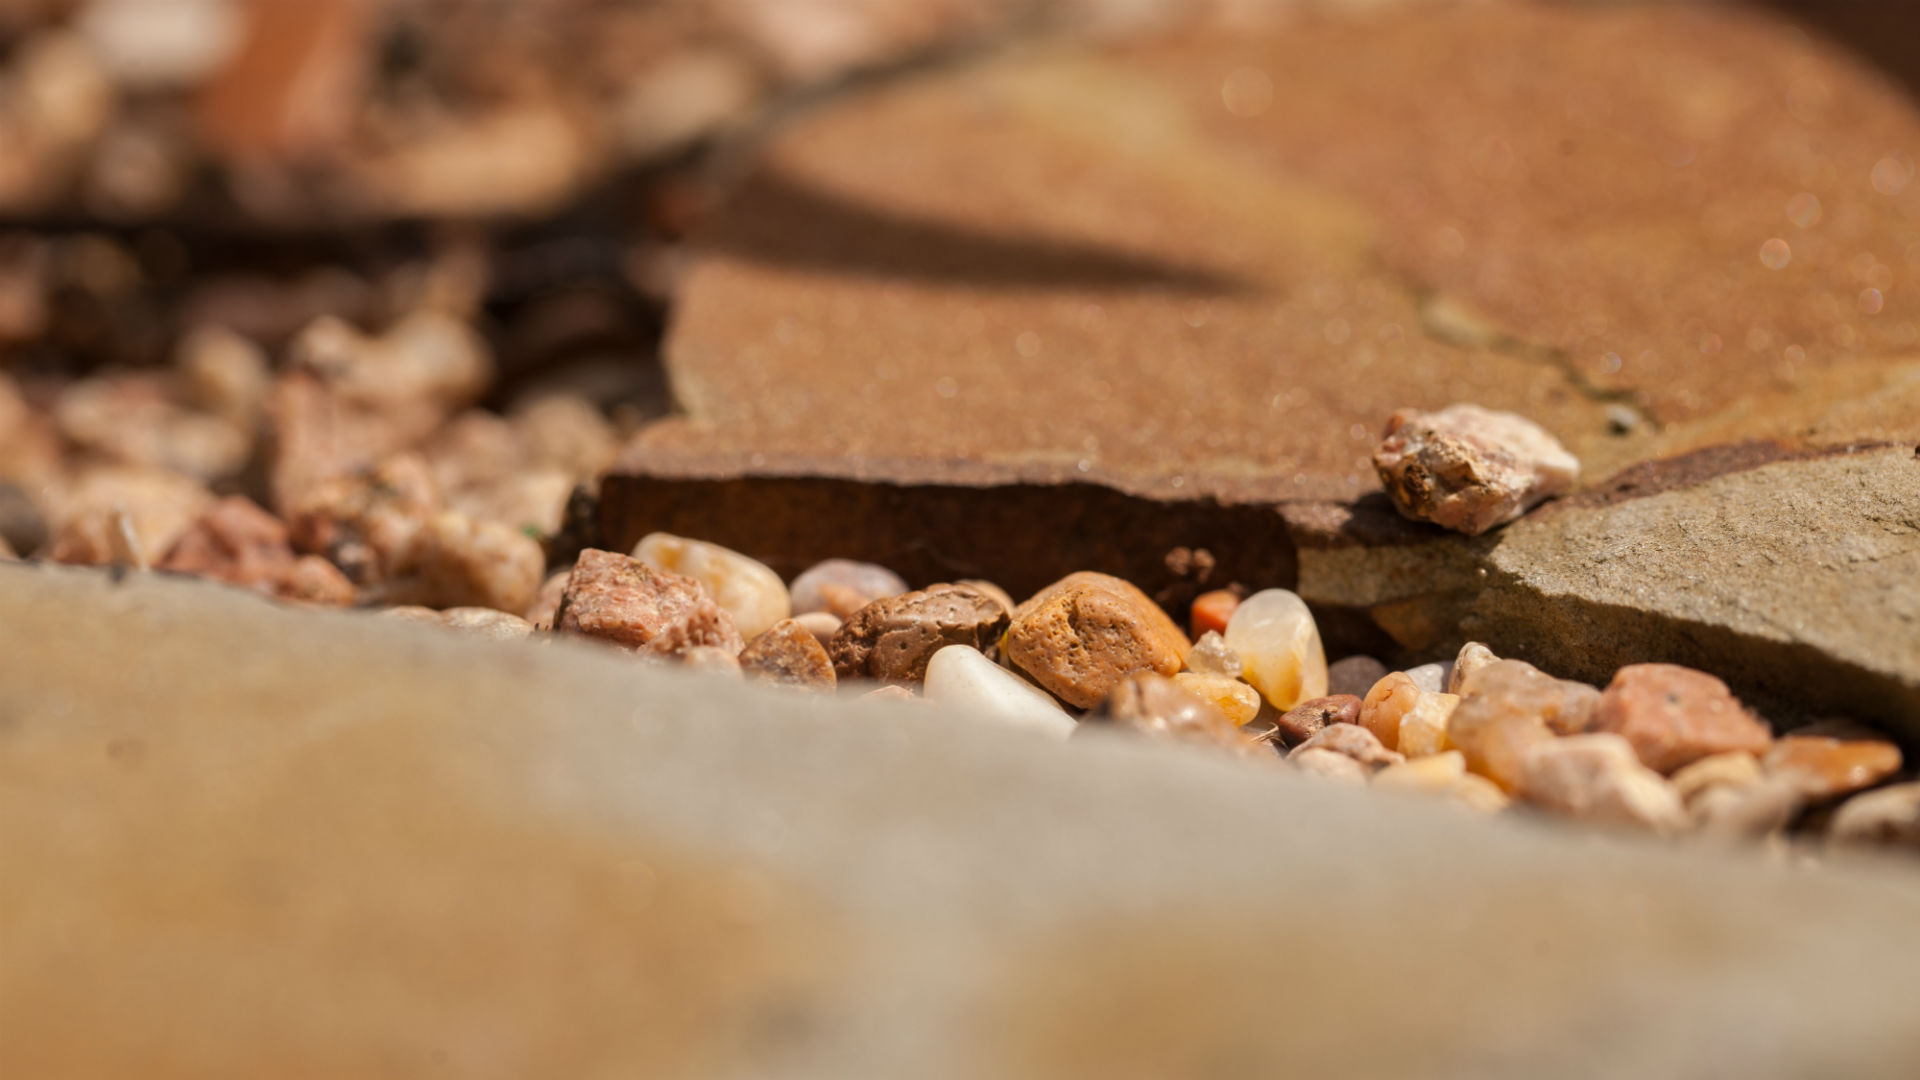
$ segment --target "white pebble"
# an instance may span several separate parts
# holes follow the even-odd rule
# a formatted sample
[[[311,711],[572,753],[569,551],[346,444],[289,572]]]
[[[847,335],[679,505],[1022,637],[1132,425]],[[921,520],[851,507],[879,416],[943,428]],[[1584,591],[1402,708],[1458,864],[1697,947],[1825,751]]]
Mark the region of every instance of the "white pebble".
[[[778,575],[764,564],[717,544],[655,532],[640,540],[631,556],[654,569],[690,577],[702,583],[718,605],[732,616],[743,639],[750,640],[790,615],[791,605],[787,589]]]
[[[1051,696],[993,662],[977,650],[960,644],[939,649],[928,662],[923,689],[925,699],[973,711],[1011,726],[1065,740],[1074,730],[1077,724]]]
[[[1328,669],[1319,632],[1307,605],[1292,591],[1269,588],[1245,599],[1230,618],[1225,635],[1226,643],[1241,657],[1244,680],[1254,686],[1276,709],[1288,710],[1303,701],[1327,695]]]
[[[1430,663],[1407,669],[1406,673],[1420,690],[1426,693],[1437,693],[1446,692],[1450,674],[1451,663]]]

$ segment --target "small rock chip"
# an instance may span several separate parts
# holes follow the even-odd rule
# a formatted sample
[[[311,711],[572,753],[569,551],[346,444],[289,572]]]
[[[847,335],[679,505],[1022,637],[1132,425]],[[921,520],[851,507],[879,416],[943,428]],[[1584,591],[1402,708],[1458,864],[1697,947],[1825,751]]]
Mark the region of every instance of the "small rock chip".
[[[526,611],[540,587],[545,569],[545,554],[539,543],[518,530],[492,522],[482,522],[451,511],[433,515],[412,534],[383,591],[390,600],[434,607],[487,607],[506,612]]]
[[[1920,783],[1911,782],[1894,785],[1857,795],[1840,805],[1829,823],[1827,839],[1830,844],[1852,847],[1894,846],[1911,848],[1920,846]]]
[[[1685,804],[1691,806],[1700,795],[1713,788],[1725,786],[1740,788],[1751,786],[1762,782],[1763,774],[1758,758],[1754,754],[1743,751],[1732,751],[1712,755],[1693,762],[1673,773],[1670,780]]]
[[[1364,765],[1350,757],[1327,749],[1314,748],[1296,751],[1286,759],[1289,764],[1301,771],[1341,783],[1359,786],[1366,785],[1371,771]]]
[[[1810,801],[1832,798],[1874,786],[1900,770],[1903,755],[1896,745],[1864,729],[1842,724],[1821,724],[1778,738],[1762,760],[1767,776],[1781,778]]]
[[[570,576],[555,621],[556,630],[603,640],[632,649],[673,655],[699,645],[711,645],[737,653],[744,645],[730,615],[715,603],[702,584],[694,579],[660,571],[626,555],[593,549],[583,550]]]
[[[1087,716],[1088,723],[1102,722],[1155,737],[1219,747],[1242,757],[1270,760],[1273,754],[1239,731],[1239,726],[1215,706],[1182,688],[1179,683],[1155,672],[1145,671],[1132,674],[1118,682],[1110,696]]]
[[[1124,678],[1137,671],[1150,670],[1169,677],[1181,670],[1191,643],[1167,615],[1138,588],[1118,578],[1094,572],[1078,572],[1056,582],[1022,604],[1014,614],[1002,649],[1008,660],[1057,697],[1077,707],[1089,708],[1102,702]]]
[[[709,645],[694,645],[685,649],[673,658],[686,670],[739,678],[742,674],[742,663],[735,653],[721,646]]]
[[[1281,737],[1288,746],[1299,746],[1315,736],[1328,726],[1338,724],[1354,725],[1359,723],[1363,703],[1361,698],[1346,694],[1318,698],[1303,702],[1277,718],[1276,723]]]
[[[537,592],[533,601],[525,611],[524,617],[538,629],[549,630],[553,628],[555,616],[571,574],[571,569],[554,571],[544,581]]]
[[[1460,699],[1455,695],[1436,692],[1422,692],[1412,708],[1401,716],[1396,749],[1410,759],[1434,755],[1449,749],[1448,722]]]
[[[1450,679],[1451,662],[1441,662],[1420,665],[1406,670],[1407,674],[1423,692],[1432,693],[1445,692]]]
[[[1457,750],[1417,759],[1410,759],[1389,766],[1374,774],[1374,785],[1385,790],[1400,790],[1431,794],[1442,794],[1451,792],[1466,774],[1465,760]]]
[[[505,641],[526,639],[534,633],[534,625],[526,619],[501,611],[483,607],[457,607],[440,612],[440,622],[448,628],[495,640]]]
[[[1326,750],[1350,757],[1364,765],[1376,769],[1401,763],[1406,760],[1403,755],[1385,748],[1372,733],[1355,723],[1335,723],[1327,726],[1294,748],[1294,755],[1313,750]]]
[[[1208,630],[1195,641],[1187,656],[1187,670],[1198,674],[1222,676],[1238,680],[1243,674],[1243,665],[1237,653],[1229,646],[1219,631]]]
[[[1702,836],[1718,839],[1754,839],[1782,832],[1806,805],[1806,798],[1791,784],[1777,778],[1767,778],[1757,783],[1745,785],[1716,785],[1697,792],[1688,807],[1695,829]]]
[[[1350,695],[1364,698],[1375,685],[1389,673],[1390,669],[1382,662],[1370,656],[1354,655],[1335,662],[1328,668],[1328,679],[1329,693],[1335,695]]]
[[[797,620],[787,619],[779,622],[749,642],[739,656],[739,666],[748,678],[757,681],[812,690],[832,690],[836,684],[833,665],[827,651],[814,634]]]
[[[1240,595],[1232,590],[1215,590],[1200,595],[1193,602],[1190,609],[1190,631],[1195,638],[1200,637],[1210,632],[1223,634],[1234,613],[1242,601]]]
[[[828,645],[843,623],[841,618],[826,612],[811,612],[794,616],[794,621],[811,633],[823,646]]]
[[[792,580],[790,590],[794,614],[829,613],[843,620],[873,601],[903,594],[909,590],[907,583],[892,571],[879,565],[844,559],[828,559],[809,568]]]
[[[1741,751],[1764,754],[1773,739],[1766,725],[1745,710],[1723,682],[1711,675],[1676,665],[1653,663],[1621,667],[1601,696],[1594,717],[1594,729],[1623,735],[1635,748],[1645,765],[1664,774],[1714,754]]]
[[[1384,677],[1370,689],[1364,698],[1358,723],[1380,739],[1381,744],[1389,749],[1397,749],[1402,718],[1417,705],[1422,693],[1410,677],[1404,672],[1393,672]]]
[[[1261,697],[1250,685],[1237,679],[1218,675],[1204,675],[1192,672],[1183,672],[1173,676],[1173,682],[1182,689],[1218,708],[1234,725],[1243,727],[1253,721],[1260,711]]]
[[[1307,700],[1327,696],[1328,670],[1317,625],[1302,598],[1286,589],[1266,589],[1245,599],[1234,612],[1223,635],[1243,662],[1244,676],[1276,709],[1286,711]]]
[[[248,499],[238,495],[221,498],[182,535],[155,568],[273,592],[296,560],[285,524]]]
[[[1461,403],[1431,414],[1405,408],[1394,414],[1372,460],[1388,494],[1403,515],[1474,536],[1516,518],[1537,503],[1571,489],[1579,476],[1579,463],[1549,432],[1521,416]]]
[[[1076,721],[1049,695],[989,659],[978,649],[959,644],[940,648],[925,662],[924,694],[927,700],[971,711],[1009,726],[1060,739],[1068,738],[1076,728]],[[998,610],[999,602],[977,591],[967,590],[985,604]]]
[[[1685,826],[1687,819],[1679,795],[1667,780],[1642,764],[1628,740],[1609,732],[1546,739],[1530,746],[1523,755],[1520,794],[1529,803],[1575,819],[1673,832]]]
[[[1009,614],[995,598],[967,586],[939,586],[873,602],[846,620],[827,646],[839,681],[863,679],[902,684],[919,684],[924,678],[929,660],[936,651],[948,645],[965,645],[981,651],[994,648],[1009,625]]]
[[[1449,721],[1448,736],[1452,744],[1465,754],[1470,771],[1489,778],[1511,792],[1521,783],[1522,759],[1532,745],[1560,734],[1574,734],[1586,730],[1601,692],[1584,684],[1556,679],[1519,660],[1500,660],[1476,670],[1463,679],[1461,701]]]
[[[1468,642],[1459,652],[1448,674],[1446,692],[1459,695],[1466,676],[1500,659],[1485,645],[1477,642]]]
[[[683,538],[664,533],[653,533],[643,538],[633,550],[633,557],[657,570],[692,578],[704,584],[714,601],[730,614],[742,635],[751,639],[791,614],[791,602],[785,585],[777,574],[760,562],[716,544]]]

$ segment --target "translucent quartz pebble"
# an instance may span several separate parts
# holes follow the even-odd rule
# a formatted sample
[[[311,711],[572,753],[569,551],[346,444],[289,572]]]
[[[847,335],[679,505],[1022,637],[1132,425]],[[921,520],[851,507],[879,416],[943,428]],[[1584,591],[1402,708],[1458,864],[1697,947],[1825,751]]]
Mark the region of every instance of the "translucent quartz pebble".
[[[1201,675],[1216,675],[1237,679],[1243,674],[1243,665],[1240,659],[1218,631],[1209,630],[1200,636],[1194,643],[1186,659],[1187,670]]]
[[[1237,679],[1216,675],[1206,675],[1190,672],[1184,672],[1173,676],[1173,682],[1182,689],[1215,706],[1236,726],[1244,726],[1254,719],[1260,708],[1260,696],[1250,685]]]
[[[936,651],[927,664],[923,692],[925,699],[967,710],[1010,726],[1065,740],[1075,729],[1076,723],[1050,695],[993,662],[976,649],[955,644]]]
[[[664,533],[653,533],[642,539],[632,552],[632,557],[657,570],[683,575],[704,584],[716,603],[732,617],[741,636],[750,640],[789,616],[791,606],[786,586],[774,571],[755,560],[717,544],[683,538]]]
[[[1227,644],[1241,657],[1245,679],[1279,710],[1288,710],[1305,700],[1327,696],[1328,669],[1319,632],[1307,605],[1293,591],[1271,588],[1247,597],[1232,614],[1224,635]]]

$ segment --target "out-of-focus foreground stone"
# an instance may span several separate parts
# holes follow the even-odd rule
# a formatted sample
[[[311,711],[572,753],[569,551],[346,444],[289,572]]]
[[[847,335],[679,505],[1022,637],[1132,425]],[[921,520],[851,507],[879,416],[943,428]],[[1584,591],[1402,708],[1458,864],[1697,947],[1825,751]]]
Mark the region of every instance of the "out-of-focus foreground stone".
[[[1162,745],[1087,738],[1059,746],[914,707],[801,698],[655,668],[583,646],[527,648],[351,614],[292,614],[206,584],[0,565],[0,911],[0,1041],[10,1072],[34,1077],[702,1075],[1001,1077],[1193,1075],[1229,1061],[1251,1075],[1914,1075],[1909,1005],[1920,988],[1911,871],[1849,866],[1788,873],[1747,856],[1582,838],[1405,803]],[[1273,918],[1288,910],[1340,911],[1366,934],[1303,934]]]

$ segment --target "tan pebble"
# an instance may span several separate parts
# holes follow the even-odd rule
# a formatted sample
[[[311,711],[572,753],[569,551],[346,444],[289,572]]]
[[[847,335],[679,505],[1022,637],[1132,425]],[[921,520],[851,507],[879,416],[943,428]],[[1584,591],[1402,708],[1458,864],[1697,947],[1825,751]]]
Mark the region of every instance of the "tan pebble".
[[[51,414],[56,427],[69,444],[95,458],[137,466],[153,467],[210,480],[233,476],[245,466],[252,453],[255,433],[223,418],[190,410],[174,402],[165,376],[145,373],[93,377],[72,384],[62,393]]]
[[[1267,589],[1249,596],[1236,608],[1223,636],[1242,660],[1245,680],[1258,689],[1266,700],[1283,712],[1307,700],[1327,696],[1327,665],[1318,628],[1305,603],[1296,594],[1284,589]]]
[[[1684,802],[1691,805],[1699,795],[1712,788],[1721,786],[1744,787],[1759,783],[1763,776],[1759,760],[1754,754],[1742,751],[1733,751],[1713,755],[1700,759],[1676,771],[1671,777],[1671,781]]]
[[[1195,641],[1187,656],[1187,670],[1197,674],[1222,676],[1238,680],[1243,675],[1243,665],[1238,655],[1226,642],[1223,636],[1217,631],[1209,630]]]
[[[795,621],[813,635],[823,646],[827,645],[843,623],[843,619],[826,612],[810,612],[793,617]]]
[[[1510,797],[1496,784],[1484,777],[1467,772],[1458,779],[1449,794],[1469,808],[1486,813],[1496,813],[1506,809],[1511,803]]]
[[[1766,725],[1746,711],[1721,680],[1702,672],[1671,664],[1638,664],[1621,668],[1602,694],[1594,716],[1594,730],[1614,732],[1628,739],[1647,766],[1665,774],[1712,754],[1737,751],[1764,753],[1773,739]]]
[[[753,559],[716,544],[656,532],[643,538],[633,550],[633,557],[658,570],[689,577],[701,582],[715,601],[732,616],[742,635],[748,638],[757,636],[791,614],[790,599],[785,585],[774,571]]]
[[[1840,805],[1829,822],[1827,839],[1830,844],[1851,847],[1893,846],[1911,848],[1920,846],[1920,783],[1909,782],[1890,786],[1856,795]]]
[[[1762,761],[1767,775],[1782,778],[1809,799],[1826,799],[1872,787],[1896,773],[1903,763],[1899,747],[1867,730],[1846,725],[1822,725],[1792,733],[1777,740]]]
[[[993,598],[1002,605],[1011,617],[1018,606],[1007,591],[993,582],[979,579],[963,579],[953,583],[972,588]]]
[[[1521,416],[1460,403],[1432,414],[1404,408],[1394,414],[1373,457],[1374,466],[1390,498],[1405,517],[1428,521],[1473,536],[1517,518],[1538,502],[1570,490],[1579,476],[1579,463],[1548,431]]]
[[[1546,739],[1527,748],[1522,762],[1521,797],[1531,804],[1571,818],[1600,823],[1640,827],[1661,831],[1676,831],[1686,824],[1686,815],[1677,792],[1662,776],[1641,764],[1631,744],[1622,737],[1608,732]]]
[[[923,700],[905,687],[897,685],[885,685],[877,688],[860,695],[861,700],[894,702],[895,701],[918,702]]]
[[[1578,733],[1588,724],[1600,695],[1594,687],[1554,678],[1521,661],[1500,660],[1475,670],[1463,680],[1461,699],[1448,722],[1448,739],[1466,755],[1470,771],[1487,777],[1511,793],[1520,787],[1523,757],[1533,745],[1558,735]]]
[[[1782,833],[1806,805],[1806,797],[1791,784],[1772,778],[1745,785],[1726,784],[1711,786],[1697,792],[1688,806],[1695,830],[1704,837],[1723,839],[1751,839]]]
[[[524,618],[502,611],[481,607],[457,607],[440,612],[440,622],[448,628],[495,640],[524,640],[534,633],[534,625]]]
[[[595,479],[612,464],[619,448],[619,438],[612,424],[597,406],[583,397],[574,394],[551,393],[515,406],[511,420],[532,462],[557,468],[574,482]]]
[[[379,617],[396,621],[441,626],[440,613],[432,608],[416,605],[398,605],[380,609],[377,613]]]
[[[322,482],[292,498],[286,515],[291,542],[297,551],[321,556],[338,566],[359,586],[379,585],[396,573],[418,528],[445,506],[439,488],[425,459],[412,453],[387,457],[376,466],[352,475]]]
[[[582,552],[571,574],[555,622],[556,631],[600,639],[628,648],[673,655],[698,646],[713,645],[736,654],[744,645],[730,615],[716,604],[701,583],[690,578],[660,571],[619,553],[588,549]]]
[[[1422,758],[1409,760],[1386,767],[1374,775],[1373,782],[1376,787],[1388,790],[1401,790],[1432,794],[1449,793],[1466,773],[1465,759],[1458,751],[1449,751]]]
[[[1260,711],[1262,700],[1256,690],[1238,679],[1216,675],[1204,675],[1191,672],[1182,672],[1173,677],[1174,683],[1182,689],[1214,705],[1236,726],[1244,726],[1253,721]]]
[[[513,529],[490,522],[479,522],[453,511],[433,515],[414,532],[385,585],[383,594],[393,600],[438,607],[487,607],[511,613],[526,610],[539,588],[545,571],[545,554],[538,542]]]
[[[875,601],[849,618],[833,636],[828,646],[839,681],[864,679],[903,684],[919,684],[924,680],[927,664],[936,651],[949,645],[965,645],[984,651],[994,647],[1008,626],[1008,614],[996,599],[969,587],[942,586]]]
[[[1167,677],[1181,671],[1190,642],[1169,617],[1140,590],[1117,577],[1081,571],[1056,582],[1022,604],[1015,612],[1002,647],[1009,661],[1045,689],[1071,705],[1086,708],[1099,704],[1129,674],[1146,669]]]
[[[1363,701],[1359,721],[1360,725],[1375,735],[1386,748],[1397,750],[1401,721],[1418,703],[1422,693],[1409,676],[1402,672],[1393,672],[1384,677],[1370,689]]]
[[[235,495],[220,499],[181,536],[157,564],[157,569],[207,578],[272,592],[296,560],[285,524],[245,497]]]
[[[828,559],[809,568],[793,579],[790,589],[795,614],[828,613],[843,620],[873,601],[903,594],[909,590],[907,583],[891,570],[875,564],[843,559]]]
[[[827,651],[814,634],[797,620],[790,619],[779,622],[748,643],[739,656],[739,667],[750,680],[809,690],[832,690],[836,684],[834,669]]]
[[[538,629],[549,630],[553,627],[555,615],[565,592],[566,585],[571,573],[571,568],[553,572],[545,579],[523,616]]]
[[[1358,786],[1365,785],[1371,773],[1368,767],[1348,756],[1326,749],[1314,748],[1294,752],[1286,759],[1289,764],[1301,771],[1339,782]]]
[[[1086,716],[1089,723],[1105,723],[1155,737],[1219,747],[1243,757],[1269,759],[1274,755],[1241,732],[1238,725],[1211,702],[1186,690],[1180,683],[1154,672],[1136,672],[1119,682],[1107,699]]]
[[[1449,673],[1446,692],[1459,695],[1466,676],[1500,659],[1486,646],[1478,642],[1468,642],[1459,652]]]
[[[1354,723],[1338,723],[1327,725],[1293,749],[1296,754],[1304,751],[1322,749],[1342,754],[1372,768],[1380,768],[1401,763],[1406,760],[1403,755],[1385,748],[1370,731]]]
[[[246,431],[257,430],[262,419],[271,382],[270,364],[263,350],[245,337],[219,326],[202,326],[185,335],[178,346],[174,362],[181,375],[181,390],[189,403],[202,410],[218,415]]]
[[[1444,692],[1448,681],[1451,668],[1450,662],[1425,664],[1406,669],[1406,673],[1423,692],[1428,693]]]
[[[721,646],[709,645],[692,645],[679,652],[675,658],[685,670],[739,678],[743,672],[742,663],[733,651]]]
[[[290,603],[332,607],[349,607],[358,602],[358,590],[339,568],[318,556],[304,555],[298,557],[275,584],[275,594]]]
[[[1401,716],[1396,749],[1410,759],[1438,754],[1450,748],[1448,737],[1448,722],[1460,699],[1454,695],[1436,692],[1422,692],[1414,706]]]
[[[151,563],[165,555],[215,501],[202,483],[179,474],[151,468],[113,465],[87,467],[52,485],[43,494],[51,526],[48,555],[55,562],[88,565]]]
[[[1391,671],[1385,664],[1370,656],[1357,655],[1344,658],[1329,667],[1328,694],[1333,695],[1350,695],[1364,698],[1371,689]]]
[[[1325,728],[1337,724],[1358,724],[1362,707],[1362,699],[1352,695],[1332,695],[1304,702],[1281,715],[1274,722],[1282,739],[1289,745],[1299,745]]]

